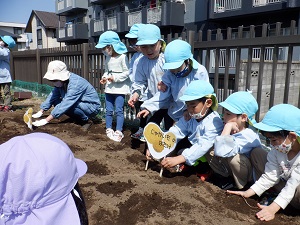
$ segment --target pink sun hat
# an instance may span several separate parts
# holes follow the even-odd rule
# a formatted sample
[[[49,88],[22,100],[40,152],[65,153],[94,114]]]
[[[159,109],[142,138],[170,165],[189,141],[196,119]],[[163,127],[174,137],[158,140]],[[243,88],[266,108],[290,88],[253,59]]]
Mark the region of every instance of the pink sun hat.
[[[12,225],[17,224],[32,225],[36,224],[51,225],[64,225],[69,224],[76,225],[80,225],[79,215],[73,198],[71,193],[79,178],[87,172],[87,164],[81,160],[75,158],[69,147],[60,139],[45,133],[32,133],[27,135],[15,137],[0,145],[1,154],[0,161],[0,225]]]

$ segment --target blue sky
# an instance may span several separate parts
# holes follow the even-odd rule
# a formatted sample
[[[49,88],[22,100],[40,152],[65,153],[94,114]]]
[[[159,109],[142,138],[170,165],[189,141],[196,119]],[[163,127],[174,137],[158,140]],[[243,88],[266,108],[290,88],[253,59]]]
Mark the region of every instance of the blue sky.
[[[29,18],[32,11],[33,10],[52,12],[55,12],[55,0],[0,0],[1,1],[0,8],[0,22],[24,23],[26,24],[27,23]]]

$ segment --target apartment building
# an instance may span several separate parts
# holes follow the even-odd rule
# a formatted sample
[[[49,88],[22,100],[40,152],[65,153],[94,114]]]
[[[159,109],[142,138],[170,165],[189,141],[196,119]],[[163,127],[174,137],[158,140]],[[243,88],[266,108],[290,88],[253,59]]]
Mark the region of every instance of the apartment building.
[[[100,34],[107,30],[112,30],[117,32],[121,38],[126,34],[134,23],[151,23],[159,26],[163,35],[179,33],[189,30],[197,31],[202,30],[205,38],[206,36],[206,31],[218,28],[225,29],[228,27],[237,28],[238,26],[249,27],[252,25],[260,25],[265,22],[270,25],[268,33],[270,35],[275,32],[275,23],[278,22],[282,23],[282,27],[281,32],[290,32],[289,28],[291,20],[296,20],[298,25],[300,21],[300,1],[294,0],[191,0],[56,0],[56,13],[59,17],[66,16],[66,25],[59,29],[59,33],[57,38],[59,42],[64,41],[68,44],[90,42],[98,40]],[[244,36],[250,35],[246,28]],[[233,37],[237,34],[237,30],[233,30]],[[299,32],[298,28],[295,32]]]
[[[173,1],[165,1],[155,0],[147,1],[117,0],[56,0],[56,11],[57,15],[66,17],[66,26],[59,29],[58,41],[64,41],[70,44],[77,43],[81,43],[93,41],[97,41],[101,33],[107,30],[117,31],[121,38],[124,37],[134,23],[150,23],[158,25],[161,29],[163,34],[167,34],[171,32],[181,32],[184,27],[184,21],[185,7],[181,0]]]
[[[251,25],[260,25],[264,23],[270,24],[269,25],[268,35],[272,35],[276,32],[274,28],[276,23],[280,22],[282,27],[281,32],[283,35],[290,32],[290,29],[284,29],[290,27],[290,21],[295,20],[298,28],[300,20],[300,1],[294,0],[226,0],[216,0],[210,1],[209,8],[209,15],[208,20],[212,27],[217,27],[226,29],[228,27],[236,28],[239,26],[249,27]],[[249,35],[249,32],[245,32],[244,35],[245,36]],[[295,32],[300,33],[299,28]]]
[[[26,24],[16,23],[4,22],[0,22],[0,35],[7,35],[11,36],[15,39],[16,43],[16,47],[14,47],[13,51],[21,51],[26,49],[28,45],[25,44],[29,42],[28,37],[28,36],[25,32],[25,30]]]

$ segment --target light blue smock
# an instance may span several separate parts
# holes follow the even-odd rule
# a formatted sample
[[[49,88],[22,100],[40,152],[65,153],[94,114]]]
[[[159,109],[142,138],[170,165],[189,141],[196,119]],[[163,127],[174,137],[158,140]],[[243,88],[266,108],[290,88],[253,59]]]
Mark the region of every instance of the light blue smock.
[[[9,48],[4,47],[0,46],[0,83],[8,83],[12,82],[12,80],[10,72],[10,52]]]
[[[145,101],[141,106],[141,108],[146,108],[149,112],[154,113],[158,110],[162,108],[168,108],[168,114],[174,121],[178,121],[183,115],[183,113],[186,108],[185,102],[179,99],[183,94],[188,85],[194,80],[204,80],[209,82],[209,78],[208,73],[205,67],[198,63],[197,69],[193,69],[188,75],[184,77],[178,78],[172,74],[169,70],[163,75],[162,79],[163,83],[167,86],[167,90],[165,92],[159,91],[151,98]]]
[[[223,122],[217,112],[213,111],[202,120],[199,122],[193,118],[187,121],[182,117],[175,125],[171,127],[169,131],[175,134],[176,138],[177,138],[177,142],[187,136],[192,146],[183,150],[181,154],[185,159],[187,165],[192,165],[200,158],[206,154],[213,145],[216,137],[222,133],[223,127]]]
[[[214,154],[220,157],[230,157],[234,156],[238,154],[245,154],[248,158],[250,157],[250,153],[253,149],[257,147],[261,147],[261,142],[258,134],[251,129],[247,128],[239,132],[231,135],[217,136],[214,145]]]
[[[145,56],[142,56],[137,64],[136,70],[135,73],[135,79],[133,83],[132,84],[132,94],[135,92],[139,92],[141,97],[147,90],[147,99],[153,97],[158,90],[157,85],[162,79],[162,77],[165,71],[162,68],[165,61],[164,58],[164,54],[160,53],[159,57],[156,59],[149,59]]]

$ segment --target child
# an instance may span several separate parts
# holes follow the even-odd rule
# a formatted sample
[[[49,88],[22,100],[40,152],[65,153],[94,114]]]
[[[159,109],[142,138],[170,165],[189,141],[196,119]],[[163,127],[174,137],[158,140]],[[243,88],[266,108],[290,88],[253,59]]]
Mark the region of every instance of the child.
[[[62,140],[48,134],[38,132],[15,137],[0,145],[1,156],[0,161],[0,211],[1,213],[0,224],[17,224],[22,225],[45,224],[66,225],[64,224],[81,225],[88,225],[88,219],[84,200],[78,184],[78,179],[86,173],[87,169],[86,163],[79,159],[74,158],[73,154],[69,147]]]
[[[3,111],[8,112],[11,110],[12,106],[11,102],[12,100],[11,98],[10,87],[12,80],[10,72],[10,52],[9,48],[12,49],[16,44],[14,40],[11,36],[0,36],[0,90],[1,94],[0,99],[0,111]]]
[[[95,48],[101,48],[103,53],[106,57],[105,64],[105,72],[102,77],[100,81],[101,84],[105,84],[106,113],[106,133],[109,138],[117,142],[120,142],[124,136],[122,132],[123,128],[124,120],[124,105],[125,95],[129,93],[129,87],[130,83],[129,74],[129,65],[127,56],[125,54],[127,50],[126,46],[121,42],[117,33],[113,31],[107,31],[100,35],[99,41]],[[114,107],[115,105],[116,121],[116,132],[112,128],[113,115]]]
[[[256,100],[250,92],[244,91],[240,91],[232,94],[223,102],[219,103],[224,109],[224,114],[223,119],[225,126],[220,136],[216,137],[214,145],[214,151],[210,154],[207,155],[207,160],[210,166],[216,173],[226,177],[233,176],[236,188],[240,189],[244,188],[246,184],[252,180],[252,166],[250,160],[250,154],[251,150],[257,147],[261,147],[261,143],[258,134],[248,126],[255,122],[252,118],[259,108]],[[226,189],[231,188],[232,183],[228,183],[228,185],[221,185],[221,188]]]
[[[178,146],[182,147],[181,148],[178,155],[174,157],[166,157],[161,161],[161,165],[165,168],[171,170],[175,167],[182,167],[177,165],[186,164],[190,166],[197,164],[198,160],[205,155],[213,145],[215,139],[221,132],[223,128],[223,123],[219,115],[216,111],[218,103],[215,95],[214,94],[214,90],[209,82],[202,80],[194,80],[189,84],[180,100],[186,102],[188,114],[192,117],[188,121],[183,117],[173,126],[168,130],[173,133],[174,133],[178,140],[180,140],[175,149],[179,149]],[[148,160],[152,159],[148,150],[146,156]],[[186,141],[186,136],[188,140]]]
[[[138,45],[136,45],[137,42],[138,32],[141,27],[145,26],[145,24],[134,24],[130,29],[129,33],[124,36],[128,38],[128,40],[131,48],[136,51],[133,55],[130,61],[129,68],[129,77],[131,81],[132,84],[133,82],[134,84],[137,65],[140,59],[143,55]],[[147,120],[146,116],[145,118],[143,117],[144,118],[140,118],[140,123],[139,128],[137,132],[131,135],[132,138],[138,139],[143,142],[145,142],[145,140],[142,135],[143,129],[146,125]],[[135,104],[134,106],[137,113],[140,109],[140,106],[147,97],[147,90],[138,100]]]
[[[200,65],[193,57],[191,50],[191,46],[187,42],[180,40],[174,40],[167,45],[164,53],[165,57],[165,62],[162,68],[167,70],[162,78],[162,83],[166,86],[164,91],[160,91],[156,93],[153,97],[147,100],[142,104],[141,108],[145,108],[140,112],[138,113],[138,117],[142,118],[148,115],[149,113],[153,113],[161,108],[168,108],[168,114],[174,121],[178,121],[183,115],[184,111],[186,111],[186,106],[184,101],[179,100],[188,85],[194,80],[202,80],[209,81],[208,73],[204,66]]]
[[[139,60],[135,74],[135,79],[132,85],[132,93],[131,97],[128,102],[130,107],[134,107],[134,105],[139,99],[147,90],[147,99],[153,97],[158,90],[158,85],[161,80],[164,73],[163,67],[164,61],[164,53],[165,43],[161,36],[160,29],[155,25],[151,24],[147,24],[138,30],[138,41],[136,45],[140,46],[140,49],[144,56]],[[172,125],[173,121],[167,114],[167,108],[162,108],[156,112],[148,121],[158,124],[164,119],[165,129],[169,129]],[[136,135],[139,139],[143,138],[143,128]]]
[[[256,194],[259,196],[272,187],[279,194],[270,205],[265,205],[257,204],[260,209],[261,210],[255,214],[261,221],[269,221],[275,218],[275,214],[281,209],[285,209],[288,204],[291,204],[295,208],[300,209],[300,133],[300,109],[294,106],[287,104],[280,104],[272,107],[266,114],[261,122],[253,125],[257,129],[261,130],[262,134],[270,141],[271,151],[268,153],[261,148],[254,149],[251,153],[251,160],[256,172],[256,178],[260,178],[246,191],[227,191],[228,193],[240,195],[246,198],[250,197]]]
[[[136,51],[131,58],[129,64],[129,77],[132,83],[135,79],[134,78],[136,67],[137,64],[139,60],[143,55],[140,50],[139,46],[136,45],[137,42],[138,32],[141,27],[145,25],[146,24],[135,24],[130,28],[129,33],[126,34],[125,37],[128,38],[129,43],[131,48],[135,51]]]
[[[50,115],[43,119],[35,121],[32,124],[37,127],[46,125],[55,118],[58,118],[65,114],[79,123],[86,131],[91,126],[96,115],[99,113],[101,104],[98,94],[93,86],[86,80],[80,76],[71,72],[67,70],[67,67],[65,63],[59,60],[54,60],[49,63],[46,74],[45,73],[44,78],[52,82],[54,87],[53,91],[49,94],[46,100],[40,106],[41,110],[31,116],[34,118],[40,118],[46,110],[49,110],[53,105],[54,107]]]

